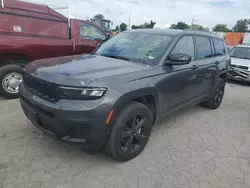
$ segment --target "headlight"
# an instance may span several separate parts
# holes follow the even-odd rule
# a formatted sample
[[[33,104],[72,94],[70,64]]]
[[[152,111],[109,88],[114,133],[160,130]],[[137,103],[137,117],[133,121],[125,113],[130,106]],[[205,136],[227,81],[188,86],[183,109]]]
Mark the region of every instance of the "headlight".
[[[66,98],[75,99],[79,99],[92,100],[100,98],[104,95],[107,90],[106,88],[100,87],[95,87],[83,88],[71,87],[67,87],[61,86],[60,88],[62,91],[63,95],[62,97]]]

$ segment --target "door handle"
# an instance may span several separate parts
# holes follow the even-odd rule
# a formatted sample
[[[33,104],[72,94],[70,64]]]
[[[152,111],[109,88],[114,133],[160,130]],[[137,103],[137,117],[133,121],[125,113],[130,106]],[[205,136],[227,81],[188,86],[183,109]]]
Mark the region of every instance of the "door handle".
[[[216,61],[215,64],[216,65],[220,64],[220,62],[218,61]]]
[[[81,44],[82,47],[89,47],[91,45],[85,44]]]
[[[194,70],[195,70],[199,67],[197,65],[193,65],[191,68]]]

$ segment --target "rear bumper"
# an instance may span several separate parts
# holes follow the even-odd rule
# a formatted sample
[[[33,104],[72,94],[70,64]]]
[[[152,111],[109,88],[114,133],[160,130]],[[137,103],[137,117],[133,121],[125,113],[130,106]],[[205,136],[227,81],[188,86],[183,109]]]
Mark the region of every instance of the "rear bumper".
[[[228,79],[230,80],[234,80],[246,82],[250,82],[250,71],[245,70],[243,69],[235,68],[231,68],[228,74]]]
[[[98,148],[102,146],[105,142],[108,135],[111,129],[110,126],[105,124],[106,119],[113,105],[113,101],[107,97],[103,99],[92,101],[87,101],[61,100],[56,103],[52,103],[43,100],[29,92],[22,84],[20,87],[20,102],[23,110],[28,119],[36,126],[43,131],[52,136],[57,138],[62,141],[73,144],[77,144],[84,148]]]

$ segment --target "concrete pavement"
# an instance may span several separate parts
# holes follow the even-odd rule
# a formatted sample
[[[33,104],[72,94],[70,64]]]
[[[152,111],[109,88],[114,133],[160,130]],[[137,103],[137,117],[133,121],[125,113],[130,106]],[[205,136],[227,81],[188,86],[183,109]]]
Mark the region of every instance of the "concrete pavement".
[[[105,188],[178,188],[250,188],[250,87],[227,83],[225,98],[219,110],[209,110],[199,106],[175,114],[168,117],[158,125],[154,127],[151,138],[142,154],[129,162],[119,163],[100,153],[92,156],[82,152],[79,148],[62,143],[44,134],[31,124],[24,115],[17,100],[0,100],[0,188]]]

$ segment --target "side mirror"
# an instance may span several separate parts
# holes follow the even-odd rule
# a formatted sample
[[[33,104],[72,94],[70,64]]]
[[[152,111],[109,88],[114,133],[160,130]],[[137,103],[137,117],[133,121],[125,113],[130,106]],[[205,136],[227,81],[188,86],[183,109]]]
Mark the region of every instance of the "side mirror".
[[[182,64],[189,64],[187,63],[191,62],[192,58],[190,55],[182,53],[178,53],[176,54],[172,54],[169,56],[169,60],[170,60],[169,64],[177,64],[175,65]]]
[[[108,33],[107,34],[106,40],[110,39],[111,36],[110,35],[112,34]]]
[[[100,49],[98,48],[103,44],[101,43],[97,43],[96,48],[96,49]]]
[[[103,43],[97,43],[96,46],[96,48],[90,53],[93,54],[99,49],[102,44]]]
[[[100,38],[94,38],[95,41],[99,42],[103,42],[104,40]]]

